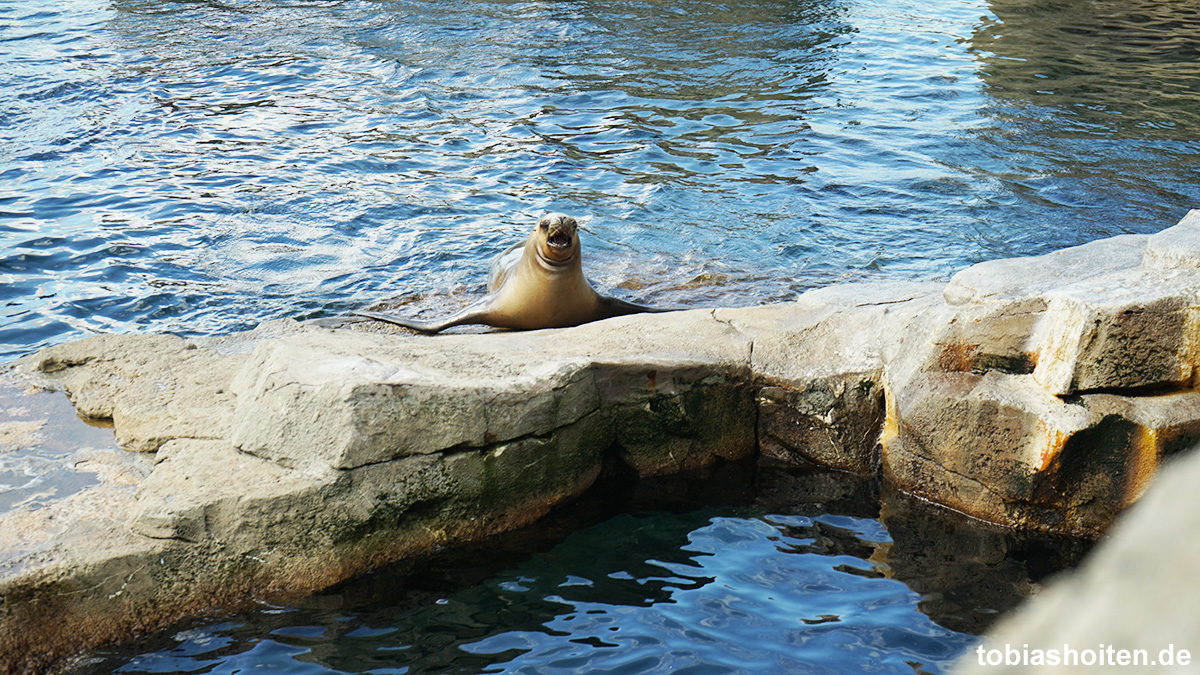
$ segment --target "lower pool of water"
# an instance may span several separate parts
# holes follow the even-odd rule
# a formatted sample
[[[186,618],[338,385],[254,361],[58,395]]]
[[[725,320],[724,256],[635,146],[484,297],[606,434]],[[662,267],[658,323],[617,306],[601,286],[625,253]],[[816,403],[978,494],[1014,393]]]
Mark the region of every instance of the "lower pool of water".
[[[608,481],[532,529],[374,573],[321,594],[182,626],[121,650],[90,655],[78,673],[241,673],[563,673],[766,674],[773,673],[939,673],[978,641],[976,635],[1003,611],[1037,590],[1040,578],[1076,561],[1087,544],[1017,534],[988,527],[903,496],[874,480],[794,468],[739,463],[704,473],[631,485]]]

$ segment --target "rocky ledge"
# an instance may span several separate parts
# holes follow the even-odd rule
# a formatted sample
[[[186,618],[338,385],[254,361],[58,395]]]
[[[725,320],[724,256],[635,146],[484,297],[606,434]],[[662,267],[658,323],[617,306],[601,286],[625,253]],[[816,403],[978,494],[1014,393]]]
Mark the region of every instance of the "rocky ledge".
[[[97,482],[63,500],[0,514],[0,671],[34,670],[92,646],[188,616],[279,594],[312,592],[403,557],[525,525],[587,489],[605,470],[659,475],[757,454],[865,474],[881,472],[901,490],[991,522],[1036,530],[1095,535],[1141,495],[1163,458],[1200,440],[1200,396],[1193,387],[1200,358],[1200,210],[1175,226],[1155,235],[1116,237],[1042,256],[981,263],[956,274],[949,283],[857,284],[818,289],[780,305],[627,316],[568,329],[421,337],[354,323],[335,328],[281,321],[226,338],[189,340],[167,335],[100,336],[46,349],[19,361],[5,376],[8,386],[65,390],[83,417],[112,421],[118,443],[140,461],[110,460]]]

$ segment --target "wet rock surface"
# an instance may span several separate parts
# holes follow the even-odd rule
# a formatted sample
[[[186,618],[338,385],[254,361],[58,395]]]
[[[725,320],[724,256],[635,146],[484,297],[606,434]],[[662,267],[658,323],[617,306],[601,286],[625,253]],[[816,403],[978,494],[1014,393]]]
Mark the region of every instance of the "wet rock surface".
[[[988,262],[960,272],[949,284],[843,285],[806,293],[790,304],[628,316],[568,329],[423,337],[369,323],[272,321],[249,333],[191,341],[164,335],[95,337],[42,350],[3,373],[8,390],[64,390],[82,416],[112,422],[116,445],[75,466],[107,466],[95,481],[41,508],[20,504],[0,515],[0,595],[0,671],[32,671],[90,646],[186,616],[273,595],[313,592],[388,562],[525,525],[587,490],[602,474],[665,475],[756,455],[888,478],[900,489],[993,523],[1039,531],[1095,536],[1141,495],[1164,458],[1200,439],[1200,395],[1194,392],[1197,293],[1200,289],[1200,217],[1194,211],[1181,224],[1152,237],[1118,237],[1036,258]],[[42,427],[33,419],[13,419],[0,428],[0,442],[38,445]],[[115,452],[138,460],[109,461]]]

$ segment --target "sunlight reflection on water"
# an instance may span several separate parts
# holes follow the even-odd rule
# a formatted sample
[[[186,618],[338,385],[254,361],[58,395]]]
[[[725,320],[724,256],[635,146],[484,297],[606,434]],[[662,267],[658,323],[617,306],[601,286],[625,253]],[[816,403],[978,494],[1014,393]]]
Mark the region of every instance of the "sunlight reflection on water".
[[[1200,131],[1187,37],[1197,33],[1196,13],[1185,7],[1107,3],[1095,15],[1063,5],[1035,9],[1003,2],[884,3],[837,0],[712,3],[473,2],[452,5],[403,2],[82,0],[0,6],[0,255],[1,349],[7,358],[93,331],[228,332],[271,318],[328,315],[410,293],[481,287],[488,261],[548,209],[586,216],[587,270],[598,285],[634,300],[676,306],[748,305],[781,300],[832,281],[941,278],[979,259],[1043,252],[1113,234],[1162,230],[1199,202],[1192,163]]]

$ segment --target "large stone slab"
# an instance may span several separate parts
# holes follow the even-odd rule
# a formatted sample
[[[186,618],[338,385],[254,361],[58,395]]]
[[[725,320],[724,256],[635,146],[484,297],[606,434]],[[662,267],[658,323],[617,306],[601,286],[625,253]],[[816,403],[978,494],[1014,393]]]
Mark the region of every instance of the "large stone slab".
[[[350,331],[309,331],[259,345],[231,386],[237,397],[231,440],[239,449],[292,467],[310,461],[341,470],[459,447],[482,447],[523,437],[544,435],[602,409],[609,415],[628,418],[628,407],[652,413],[638,415],[645,428],[636,431],[630,422],[619,424],[618,437],[635,458],[646,444],[679,446],[666,455],[704,453],[692,440],[713,435],[726,423],[747,429],[715,444],[744,445],[746,449],[722,451],[721,457],[753,451],[753,435],[745,416],[754,399],[742,385],[747,378],[750,341],[703,310],[581,326],[573,330],[443,336],[398,340],[392,336]],[[728,405],[707,405],[712,398],[725,400]]]
[[[598,476],[610,440],[603,419],[591,414],[546,435],[486,446],[415,456],[344,470],[310,464],[294,469],[235,449],[228,440],[180,438],[165,442],[155,454],[153,469],[109,471],[103,480],[45,509],[20,509],[0,515],[0,543],[5,553],[0,572],[0,672],[39,672],[78,651],[174,622],[184,617],[242,606],[253,600],[313,592],[397,559],[522,526],[540,518],[552,507],[585,491]]]
[[[48,348],[36,355],[36,369],[44,374],[61,376],[60,386],[69,393],[80,414],[86,417],[113,420],[120,444],[130,450],[152,452],[172,437],[218,438],[228,434],[233,396],[228,389],[229,369],[239,367],[241,359],[236,356],[220,356],[196,350],[193,344],[173,335],[102,335]]]
[[[525,525],[588,488],[609,463],[624,463],[639,474],[662,473],[754,453],[754,398],[749,383],[749,341],[704,311],[636,325],[584,329],[420,339],[309,327],[285,321],[241,338],[212,341],[209,348],[168,336],[94,338],[43,351],[22,364],[34,384],[64,388],[89,416],[113,420],[117,439],[129,449],[154,452],[152,468],[119,486],[95,485],[48,511],[50,521],[24,509],[5,516],[0,545],[10,554],[0,569],[0,671],[39,669],[77,651],[190,616],[281,594],[313,592],[393,560]],[[477,417],[460,419],[466,400]]]
[[[1142,265],[1149,239],[1149,235],[1121,235],[1037,256],[1000,259],[978,263],[955,274],[943,291],[945,299],[951,306],[960,307],[1035,298],[1069,283],[1118,271],[1136,268]]]

